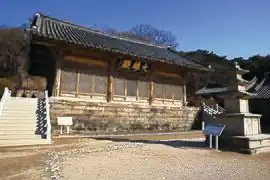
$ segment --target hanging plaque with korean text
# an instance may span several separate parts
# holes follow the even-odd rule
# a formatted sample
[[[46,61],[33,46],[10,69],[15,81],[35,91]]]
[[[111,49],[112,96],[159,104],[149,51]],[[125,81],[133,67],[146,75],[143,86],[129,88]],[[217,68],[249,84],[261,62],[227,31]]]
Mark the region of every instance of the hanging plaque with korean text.
[[[143,62],[136,60],[120,60],[119,63],[119,68],[121,69],[125,69],[132,72],[148,72],[149,70],[149,64],[145,62]]]

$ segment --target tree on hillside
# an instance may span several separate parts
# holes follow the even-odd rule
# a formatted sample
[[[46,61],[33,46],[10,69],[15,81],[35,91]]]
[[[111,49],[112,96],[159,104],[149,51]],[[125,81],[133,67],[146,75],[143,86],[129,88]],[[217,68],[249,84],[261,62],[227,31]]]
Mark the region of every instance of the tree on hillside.
[[[178,45],[176,37],[169,31],[162,30],[155,27],[151,25],[147,24],[139,24],[132,28],[131,28],[130,32],[140,37],[144,37],[149,40],[159,45],[164,45],[169,46],[172,48],[176,48]]]
[[[244,78],[250,79],[256,75],[261,80],[265,73],[270,71],[270,55],[262,56],[258,55],[252,56],[246,59],[244,58],[235,58],[229,61],[226,56],[220,56],[212,52],[205,50],[195,50],[197,51],[183,52],[179,52],[180,55],[186,58],[194,61],[205,66],[211,65],[214,71],[214,72],[206,74],[202,76],[192,70],[186,78],[188,98],[188,101],[195,99],[194,92],[208,83],[226,84],[231,78],[229,72],[233,66],[232,62],[237,61],[245,69],[251,70]],[[19,27],[14,27],[0,26],[0,76],[3,77],[14,76],[12,75],[18,76],[22,80],[27,74],[28,50],[29,46],[27,41],[24,37],[24,29],[26,26],[25,24]],[[121,32],[107,26],[99,28],[95,26],[91,29],[107,32],[111,34],[147,42],[152,42],[157,44],[166,45],[173,47],[177,47],[176,39],[172,33],[161,30],[150,25],[145,25],[141,24],[132,28],[128,31]]]
[[[1,71],[0,76],[11,76],[16,74],[23,75],[25,74],[26,70],[26,65],[28,54],[28,47],[27,42],[24,37],[24,29],[20,27],[15,28],[11,28],[3,26],[0,29],[0,69]]]
[[[263,56],[257,55],[256,55],[248,58],[247,60],[249,63],[250,69],[250,76],[256,76],[260,79],[262,79],[264,77],[265,73],[270,72],[270,55]]]
[[[215,52],[210,52],[206,50],[203,50],[199,49],[195,51],[184,52],[180,52],[180,56],[181,55],[196,62],[205,66],[211,65],[212,68],[216,70],[220,70],[221,71],[231,67],[232,64],[230,63],[229,62],[226,56],[220,56],[214,53]]]
[[[171,32],[162,30],[148,24],[139,24],[127,31],[118,31],[115,29],[102,24],[102,26],[98,28],[97,25],[95,25],[89,28],[96,30],[100,30],[104,32],[122,37],[126,37],[132,39],[142,41],[148,43],[153,43],[159,45],[169,46],[171,48],[176,48],[178,44],[176,38]]]
[[[179,52],[180,55],[197,63],[206,66],[206,67],[210,65],[213,71],[214,72],[208,72],[207,74],[206,72],[204,76],[198,76],[198,74],[192,71],[189,74],[187,78],[187,83],[190,88],[190,93],[194,95],[194,92],[208,83],[221,84],[228,84],[230,80],[230,78],[228,74],[228,70],[231,70],[232,64],[227,60],[226,56],[219,56],[213,52],[210,52],[206,50],[195,50],[197,51],[183,52]]]

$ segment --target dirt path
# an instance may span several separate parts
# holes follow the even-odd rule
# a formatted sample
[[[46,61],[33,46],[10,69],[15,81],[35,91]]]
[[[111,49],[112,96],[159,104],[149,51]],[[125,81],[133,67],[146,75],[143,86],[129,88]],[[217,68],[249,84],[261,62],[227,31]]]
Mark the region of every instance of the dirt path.
[[[261,159],[257,157],[243,157],[243,155],[233,154],[229,156],[207,150],[184,148],[176,148],[158,144],[149,144],[149,145],[121,150],[107,152],[91,153],[86,155],[76,156],[67,156],[63,162],[63,179],[68,180],[78,179],[83,180],[93,179],[102,180],[100,179],[116,180],[120,179],[125,180],[142,179],[140,180],[153,179],[158,180],[167,179],[171,180],[176,179],[184,179],[195,180],[199,179],[206,180],[226,179],[243,180],[245,179],[256,180],[270,179],[270,159]]]
[[[70,137],[60,138],[58,137],[53,139],[53,145],[39,146],[12,147],[0,147],[0,179],[12,179],[16,180],[29,179],[41,179],[40,177],[44,176],[44,167],[46,164],[46,160],[50,157],[49,152],[53,151],[60,152],[68,149],[72,150],[73,148],[77,149],[85,146],[84,142],[89,140],[86,138],[74,138]],[[129,140],[138,140],[145,139],[149,140],[164,139],[171,139],[187,137],[201,136],[201,133],[195,132],[190,132],[186,133],[178,133],[172,134],[154,135],[156,134],[148,135],[141,135],[119,136],[115,137],[120,139],[126,138]],[[108,138],[114,137],[116,136],[105,136]]]
[[[86,140],[80,139],[65,138],[65,139],[53,139],[53,145],[37,146],[12,147],[0,147],[0,179],[12,179],[16,180],[29,179],[40,179],[39,177],[44,176],[43,168],[49,152],[52,150],[61,152],[65,149],[70,149],[75,146],[79,147],[82,146],[82,142]]]
[[[0,148],[0,179],[24,180],[57,179],[79,179],[110,179],[158,179],[237,179],[255,179],[270,179],[270,153],[254,156],[245,155],[228,152],[217,152],[211,151],[204,147],[200,133],[191,134],[187,134],[159,136],[118,136],[118,141],[113,136],[113,141],[107,140],[98,140],[83,138],[60,138],[54,139],[53,145],[32,147],[6,148]],[[178,141],[174,140],[164,141],[151,141],[162,139],[185,139],[185,141]],[[149,140],[142,143],[131,142],[135,140]]]

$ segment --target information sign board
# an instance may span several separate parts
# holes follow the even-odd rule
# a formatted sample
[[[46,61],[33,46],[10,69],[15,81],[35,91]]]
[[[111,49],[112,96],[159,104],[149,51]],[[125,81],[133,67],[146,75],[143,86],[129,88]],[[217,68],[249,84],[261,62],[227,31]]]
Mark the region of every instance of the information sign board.
[[[207,124],[204,130],[203,131],[204,134],[207,135],[220,136],[222,133],[225,127],[225,125],[219,124]]]
[[[57,119],[58,125],[65,126],[69,126],[73,125],[72,117],[57,117]]]

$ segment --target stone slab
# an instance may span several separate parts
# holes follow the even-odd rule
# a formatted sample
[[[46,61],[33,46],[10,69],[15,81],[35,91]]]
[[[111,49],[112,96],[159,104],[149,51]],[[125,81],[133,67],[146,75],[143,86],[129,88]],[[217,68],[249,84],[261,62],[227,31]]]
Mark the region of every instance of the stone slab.
[[[270,134],[257,134],[259,135],[243,136],[221,136],[219,139],[219,144],[221,149],[223,149],[238,152],[246,154],[257,154],[266,152],[270,152]],[[209,137],[206,137],[206,143],[209,143]],[[213,140],[213,146],[215,143],[214,138]]]

